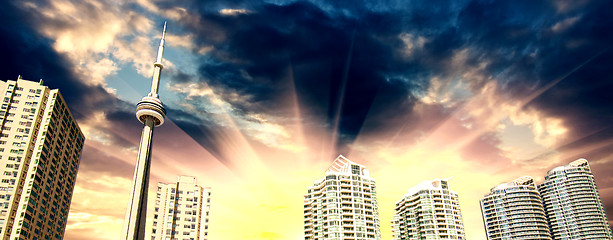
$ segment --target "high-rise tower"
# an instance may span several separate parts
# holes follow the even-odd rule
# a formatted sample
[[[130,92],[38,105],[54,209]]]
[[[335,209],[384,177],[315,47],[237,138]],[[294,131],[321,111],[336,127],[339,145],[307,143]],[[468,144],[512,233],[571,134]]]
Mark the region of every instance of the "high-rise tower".
[[[146,96],[137,104],[136,115],[139,121],[141,121],[144,125],[141,137],[135,171],[131,190],[130,204],[127,209],[121,239],[130,240],[140,240],[144,238],[146,217],[147,196],[149,184],[152,141],[154,127],[159,126],[163,124],[166,112],[161,102],[158,97],[158,91],[161,71],[163,67],[162,62],[162,58],[164,47],[166,28],[166,23],[165,23],[158,50],[156,62],[154,62],[154,69],[151,89],[150,93]]]
[[[604,207],[597,189],[594,178],[587,160],[585,159],[579,159],[567,165],[554,168],[547,173],[544,183],[540,184],[538,188],[542,197],[549,222],[549,226],[554,239],[612,239],[613,237],[609,226]]]
[[[457,192],[448,189],[448,179],[437,179],[429,181],[425,181],[408,190],[404,197],[396,203],[395,212],[392,222],[393,239],[465,239],[464,229],[462,220]]]
[[[367,239],[381,239],[377,204],[375,182],[363,165],[356,164],[340,154],[327,170],[323,179],[318,180],[308,189],[308,193],[304,195],[304,240],[316,240]]]
[[[151,234],[151,240],[179,239],[200,240],[204,240],[208,239],[209,217],[211,194],[210,188],[204,188],[198,185],[195,177],[179,176],[177,183],[158,183],[157,194],[155,205],[155,211],[153,219]]]
[[[488,240],[517,239],[552,240],[548,227],[542,201],[533,178],[528,176],[524,176],[507,183],[501,184],[491,189],[490,193],[486,195],[480,200],[483,219]]]
[[[0,184],[0,240],[24,239],[63,239],[69,210],[84,142],[84,136],[58,90],[52,90],[42,85],[42,82],[32,82],[18,78],[17,81],[0,81],[0,90],[3,97],[0,109],[0,168],[2,172]]]

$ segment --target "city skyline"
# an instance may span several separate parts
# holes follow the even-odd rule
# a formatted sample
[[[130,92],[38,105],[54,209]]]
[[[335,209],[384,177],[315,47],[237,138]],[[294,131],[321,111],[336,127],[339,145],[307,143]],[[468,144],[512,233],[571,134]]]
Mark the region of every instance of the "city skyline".
[[[608,11],[613,5],[611,1],[457,1],[291,1],[287,0],[245,1],[96,0],[29,0],[0,2],[0,49],[1,57],[0,80],[43,79],[46,86],[60,91],[86,138],[64,239],[116,239],[120,234],[127,205],[142,124],[134,116],[135,105],[150,90],[153,61],[164,21],[168,24],[160,91],[167,113],[164,125],[155,130],[150,182],[172,182],[177,175],[196,176],[201,184],[212,187],[210,239],[299,239],[303,237],[303,193],[339,153],[366,167],[376,181],[382,239],[390,239],[394,204],[410,187],[430,178],[453,176],[453,189],[459,196],[466,239],[486,239],[478,201],[496,185],[530,174],[540,184],[546,171],[581,158],[588,159],[610,221],[613,215],[613,100],[613,59],[611,23]],[[155,186],[149,186],[149,207],[155,197]],[[235,226],[246,226],[237,232]]]

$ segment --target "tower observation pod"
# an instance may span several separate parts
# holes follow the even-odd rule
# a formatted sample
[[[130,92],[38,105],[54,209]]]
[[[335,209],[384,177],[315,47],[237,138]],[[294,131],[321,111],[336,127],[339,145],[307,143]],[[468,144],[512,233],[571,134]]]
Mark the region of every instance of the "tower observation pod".
[[[147,198],[149,183],[151,155],[153,131],[154,128],[163,124],[166,112],[161,102],[158,97],[158,92],[161,70],[163,69],[162,58],[164,48],[166,28],[166,23],[165,21],[163,31],[154,67],[151,90],[147,96],[143,97],[141,101],[137,103],[136,116],[140,122],[144,125],[142,132],[134,175],[131,188],[131,193],[130,202],[126,214],[120,239],[125,240],[140,240],[144,239],[147,204]]]

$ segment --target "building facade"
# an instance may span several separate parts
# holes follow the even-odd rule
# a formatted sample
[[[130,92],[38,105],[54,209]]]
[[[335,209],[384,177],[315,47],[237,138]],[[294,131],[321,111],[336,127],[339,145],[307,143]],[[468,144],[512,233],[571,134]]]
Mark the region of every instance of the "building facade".
[[[0,81],[0,90],[3,96],[0,108],[0,167],[2,171],[0,186],[0,235],[3,240],[40,239],[63,239],[76,178],[84,142],[84,136],[57,89],[52,90],[38,82],[32,82],[18,78],[17,81]]]
[[[304,240],[330,240],[353,239],[381,239],[376,193],[375,180],[371,177],[365,167],[351,161],[340,154],[325,173],[325,177],[316,181],[308,189],[308,193],[304,195]]]
[[[393,239],[399,240],[420,239],[465,239],[465,235],[464,230],[457,192],[448,189],[448,179],[436,179],[429,181],[425,181],[408,190],[408,192],[403,198],[396,202],[395,211],[392,222]]]
[[[483,219],[488,240],[516,239],[552,240],[548,227],[543,203],[534,180],[532,177],[526,176],[513,180],[512,182],[499,185],[491,189],[490,193],[486,195],[480,200]]]
[[[199,186],[195,177],[179,176],[177,183],[158,183],[152,227],[150,232],[152,240],[204,240],[208,239],[209,231],[209,219],[211,195],[211,189]]]
[[[579,159],[567,165],[558,167],[549,171],[545,177],[545,182],[539,185],[539,189],[549,221],[549,226],[554,239],[613,239],[604,208],[594,178],[587,160],[585,159]]]

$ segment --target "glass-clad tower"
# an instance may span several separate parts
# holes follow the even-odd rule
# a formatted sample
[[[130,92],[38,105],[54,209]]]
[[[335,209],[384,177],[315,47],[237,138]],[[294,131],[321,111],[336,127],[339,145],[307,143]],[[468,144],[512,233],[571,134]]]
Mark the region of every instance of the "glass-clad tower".
[[[341,155],[339,155],[325,173],[325,177],[317,181],[308,189],[308,193],[304,195],[304,239],[309,240],[374,239],[381,239],[380,233],[376,195],[375,181],[369,174],[365,167],[353,162]]]

